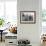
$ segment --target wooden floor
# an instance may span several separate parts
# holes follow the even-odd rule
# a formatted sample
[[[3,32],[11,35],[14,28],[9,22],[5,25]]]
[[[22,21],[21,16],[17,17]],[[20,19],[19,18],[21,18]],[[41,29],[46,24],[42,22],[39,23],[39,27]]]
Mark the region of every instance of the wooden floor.
[[[2,43],[0,40],[0,46],[5,46],[5,42],[3,41]]]
[[[46,42],[42,42],[41,45],[42,46],[46,46]]]
[[[0,46],[5,46],[5,41],[3,41],[1,42],[0,40]],[[43,45],[39,45],[42,46],[46,46],[46,43],[41,44]],[[35,46],[39,46],[36,44],[32,45]]]

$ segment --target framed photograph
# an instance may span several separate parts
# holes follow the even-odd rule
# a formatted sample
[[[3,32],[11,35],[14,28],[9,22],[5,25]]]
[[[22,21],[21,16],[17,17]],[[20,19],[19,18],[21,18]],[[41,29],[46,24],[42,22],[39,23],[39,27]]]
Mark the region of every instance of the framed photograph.
[[[36,11],[20,11],[20,23],[23,24],[35,24],[36,22]]]

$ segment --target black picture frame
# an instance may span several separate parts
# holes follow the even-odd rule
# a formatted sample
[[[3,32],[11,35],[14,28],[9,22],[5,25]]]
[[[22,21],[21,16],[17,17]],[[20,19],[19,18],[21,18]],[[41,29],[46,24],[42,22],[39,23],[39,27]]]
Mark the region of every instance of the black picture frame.
[[[20,11],[20,24],[35,24],[36,22],[36,11]]]

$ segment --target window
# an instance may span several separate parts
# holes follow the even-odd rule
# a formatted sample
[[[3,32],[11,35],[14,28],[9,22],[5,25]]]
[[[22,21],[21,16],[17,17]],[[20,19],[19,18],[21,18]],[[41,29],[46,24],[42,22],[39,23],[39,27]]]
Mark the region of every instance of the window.
[[[46,33],[46,0],[42,0],[42,32],[45,33]]]
[[[7,0],[3,1],[0,1],[0,17],[5,19],[6,23],[9,22],[13,23],[11,24],[16,24],[17,26],[17,0],[11,1],[12,0],[8,1]]]
[[[42,26],[46,26],[46,0],[42,0]]]
[[[0,17],[4,16],[4,2],[1,2],[0,0]]]

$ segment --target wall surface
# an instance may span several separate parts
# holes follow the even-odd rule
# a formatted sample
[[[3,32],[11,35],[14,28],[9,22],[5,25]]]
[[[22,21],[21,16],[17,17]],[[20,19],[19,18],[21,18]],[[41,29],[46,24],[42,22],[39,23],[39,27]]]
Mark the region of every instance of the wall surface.
[[[41,24],[41,15],[40,11],[41,13],[41,8],[42,4],[41,6],[42,2],[41,4],[42,0],[18,0],[17,3],[17,11],[18,23],[18,39],[29,39],[33,46],[39,46],[40,44],[40,40],[41,28],[40,30]],[[36,23],[34,24],[20,24],[20,11],[36,11]]]

